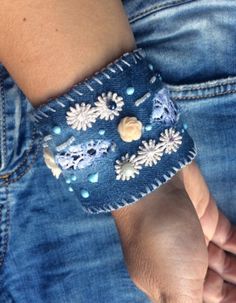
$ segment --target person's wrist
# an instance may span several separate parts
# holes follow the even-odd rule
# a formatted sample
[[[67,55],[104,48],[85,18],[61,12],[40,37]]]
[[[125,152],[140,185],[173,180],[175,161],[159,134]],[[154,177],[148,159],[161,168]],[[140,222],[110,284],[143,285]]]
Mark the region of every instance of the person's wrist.
[[[69,62],[64,62],[65,67],[63,73],[57,72],[55,71],[55,77],[51,76],[46,82],[44,75],[48,72],[46,71],[39,76],[40,81],[39,81],[36,89],[30,86],[27,92],[28,98],[32,104],[36,107],[44,103],[47,103],[49,98],[54,98],[61,95],[66,92],[70,90],[73,85],[80,82],[89,77],[112,61],[114,60],[124,53],[124,52],[133,50],[135,48],[135,44],[131,36],[129,41],[124,43],[121,41],[111,48],[108,46],[103,46],[96,50],[96,52],[92,51],[85,47],[80,49],[81,53],[78,57],[73,60]],[[33,67],[32,66],[28,66],[29,73]],[[56,71],[58,65],[55,61],[55,69]]]
[[[122,228],[122,226],[126,229],[128,234],[132,234],[132,232],[136,233],[137,227],[143,225],[145,218],[151,219],[151,216],[155,213],[155,209],[158,209],[158,204],[157,206],[158,201],[169,200],[174,198],[175,199],[183,197],[185,200],[187,195],[186,191],[184,187],[181,169],[177,174],[164,184],[160,187],[148,195],[141,199],[135,203],[119,209],[115,210],[111,212],[114,219],[115,219],[116,223],[119,228]],[[128,231],[128,225],[131,228]]]

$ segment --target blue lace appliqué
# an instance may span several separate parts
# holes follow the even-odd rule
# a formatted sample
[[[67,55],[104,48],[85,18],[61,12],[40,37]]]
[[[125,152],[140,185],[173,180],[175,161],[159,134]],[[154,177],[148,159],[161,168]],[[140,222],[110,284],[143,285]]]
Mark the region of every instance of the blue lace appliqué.
[[[82,169],[86,167],[91,165],[96,159],[101,157],[107,154],[110,150],[112,146],[112,142],[105,140],[92,140],[81,144],[70,146],[67,149],[56,154],[55,159],[56,163],[60,165],[62,169]]]
[[[168,89],[164,86],[158,93],[154,95],[153,102],[153,109],[150,121],[151,123],[160,122],[165,123],[163,124],[169,125],[177,122],[179,114],[177,105],[171,100],[170,95]]]

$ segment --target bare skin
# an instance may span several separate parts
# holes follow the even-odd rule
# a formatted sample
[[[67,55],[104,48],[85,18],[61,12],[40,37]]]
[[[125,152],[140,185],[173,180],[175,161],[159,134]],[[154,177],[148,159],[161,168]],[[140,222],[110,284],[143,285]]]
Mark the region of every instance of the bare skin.
[[[184,168],[173,178],[167,183],[135,204],[119,209],[113,213],[120,235],[128,270],[136,285],[148,295],[152,301],[157,303],[162,302],[202,302],[204,297],[204,303],[234,303],[236,296],[236,258],[231,254],[236,254],[236,230],[218,209],[214,200],[211,195],[196,163],[194,162]],[[205,254],[208,248],[208,260]],[[208,265],[207,276],[204,275]],[[201,225],[201,229],[199,229],[198,221]],[[201,237],[205,238],[204,244]]]
[[[229,253],[236,253],[236,240],[235,229],[218,210],[194,161],[182,170],[174,180],[136,203],[122,209],[112,212],[119,232],[128,270],[136,285],[142,290],[156,303],[160,299],[164,302],[199,302],[209,303],[213,302],[234,303],[236,296],[236,265],[235,258]],[[125,52],[135,48],[135,41],[121,2],[117,0],[102,0],[98,1],[88,0],[50,0],[46,1],[40,0],[0,0],[0,60],[4,65],[24,93],[35,107],[48,101],[49,97],[55,97],[69,90],[71,86],[89,76]],[[204,280],[208,265],[208,270],[205,285]],[[209,262],[207,262],[207,247]]]
[[[203,283],[206,273],[208,265],[207,249],[200,223],[193,206],[187,194],[184,190],[178,189],[175,184],[178,175],[164,185],[135,204],[123,208],[112,214],[115,218],[120,236],[127,267],[131,277],[136,285],[147,294],[151,301],[157,303],[161,302],[184,303],[201,303],[203,295]]]

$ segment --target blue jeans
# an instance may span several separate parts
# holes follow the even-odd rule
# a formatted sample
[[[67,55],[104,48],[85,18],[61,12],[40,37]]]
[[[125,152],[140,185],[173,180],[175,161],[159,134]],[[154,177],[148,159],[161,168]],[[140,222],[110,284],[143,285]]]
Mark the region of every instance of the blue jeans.
[[[26,119],[26,114],[32,107],[3,66],[0,65],[0,227],[0,303],[88,303],[92,302],[111,303],[149,302],[148,298],[136,287],[129,276],[124,260],[117,230],[111,213],[92,215],[84,212],[78,203],[72,200],[68,191],[60,182],[52,176],[39,152],[39,139],[35,136],[33,123]],[[234,38],[236,6],[236,1],[178,0],[173,1],[161,0],[125,0],[124,3],[138,46],[144,48],[149,58],[161,73],[163,81],[169,86],[172,98],[182,107],[183,118],[187,123],[189,132],[198,147],[198,155],[196,160],[199,165],[212,193],[221,209],[232,222],[236,223],[236,104],[236,42]],[[10,173],[10,182],[5,181]]]

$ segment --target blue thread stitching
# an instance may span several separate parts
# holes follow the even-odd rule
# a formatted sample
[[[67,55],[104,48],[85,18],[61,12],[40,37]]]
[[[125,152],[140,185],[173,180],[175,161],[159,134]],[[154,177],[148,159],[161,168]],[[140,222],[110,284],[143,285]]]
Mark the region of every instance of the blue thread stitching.
[[[102,73],[107,79],[111,79],[111,78],[107,73],[103,72]]]
[[[130,67],[131,66],[126,60],[122,59],[121,60],[122,62],[126,64],[126,65]]]
[[[6,199],[4,203],[5,204],[0,204],[0,228],[4,223],[5,225],[5,226],[4,230],[1,231],[0,236],[0,266],[2,266],[4,261],[4,258],[6,253],[8,242],[9,225],[10,217],[10,210],[8,198],[8,183],[6,183]],[[4,214],[3,212],[4,209]]]
[[[90,79],[86,79],[83,81],[79,83],[77,83],[70,89],[76,92],[80,95],[80,94],[84,95],[82,93],[78,92],[75,88],[76,86],[81,85],[86,85],[86,81],[89,80],[94,80],[101,85],[103,85],[103,82],[96,78],[95,74],[96,75],[103,72],[106,69],[108,69],[115,73],[117,72],[112,68],[109,66],[113,65],[117,65],[116,66],[123,71],[123,68],[116,62],[120,61],[123,62],[122,59],[125,56],[131,55],[136,65],[137,63],[136,57],[137,58],[140,60],[141,60],[147,56],[142,48],[137,48],[139,49],[135,49],[133,52],[129,53],[128,52],[124,54],[123,55],[112,62],[110,63],[99,71],[96,72]],[[43,107],[43,105],[38,109],[37,113],[42,115],[47,118],[49,118],[50,117],[39,109]],[[62,97],[64,96],[67,100],[69,96],[65,95],[60,96]],[[74,101],[72,98],[70,100],[70,101]],[[33,113],[33,115],[36,115],[36,113]],[[49,100],[52,99],[51,97]],[[36,122],[38,122],[37,119]],[[58,104],[58,99],[57,102]]]
[[[93,78],[95,81],[101,85],[103,85],[102,81],[101,81],[97,78],[94,76],[94,78]]]
[[[117,63],[115,65],[122,71],[124,71],[122,67]]]
[[[64,108],[66,106],[58,100],[55,101],[60,105],[60,106]]]
[[[74,102],[72,101],[76,101],[75,100],[66,94],[63,96],[68,100]]]
[[[51,111],[54,112],[56,112],[56,110],[52,108],[48,105],[45,106]]]
[[[97,207],[92,206],[86,207],[82,205],[83,210],[88,213],[93,214],[108,212],[107,208],[110,210],[115,210],[124,206],[133,204],[134,203],[140,199],[138,197],[136,200],[132,200],[132,197],[136,197],[135,196],[131,196],[131,201],[130,202],[123,200],[122,199],[123,204],[118,203],[114,204],[110,204]],[[183,159],[183,162],[179,161],[178,162],[179,167],[178,168],[174,167],[170,168],[173,170],[168,172],[170,176],[170,177],[163,175],[166,176],[166,177],[164,182],[162,182],[156,178],[154,179],[156,188],[160,187],[161,185],[165,183],[170,179],[172,174],[174,175],[184,167],[192,162],[196,155],[197,155],[197,151],[195,145],[192,150],[190,150],[188,155],[186,156],[191,160],[189,161],[185,160],[187,159]],[[152,191],[149,187],[145,189],[149,191],[143,192],[139,192],[142,198]]]
[[[79,96],[83,96],[83,93],[82,93],[74,88],[73,87],[73,91],[79,95]]]

